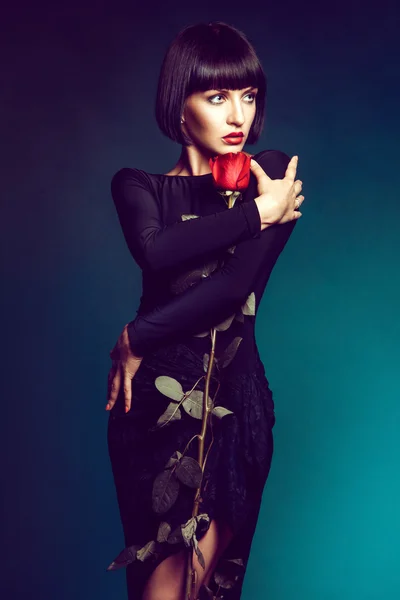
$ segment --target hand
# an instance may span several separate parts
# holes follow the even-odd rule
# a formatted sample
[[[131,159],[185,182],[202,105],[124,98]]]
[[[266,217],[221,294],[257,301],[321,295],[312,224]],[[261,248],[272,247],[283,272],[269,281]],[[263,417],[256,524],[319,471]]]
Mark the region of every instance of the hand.
[[[110,351],[110,356],[112,360],[112,367],[109,372],[108,377],[108,391],[107,396],[108,402],[106,406],[106,410],[112,409],[119,395],[121,384],[123,380],[123,386],[125,406],[125,412],[129,411],[131,407],[131,382],[135,374],[139,368],[143,357],[137,357],[131,352],[126,324],[114,348]]]
[[[280,223],[280,224],[300,218],[302,214],[298,209],[304,200],[304,196],[298,195],[302,188],[302,183],[300,180],[294,181],[296,174],[298,161],[298,157],[294,156],[290,161],[287,168],[283,179],[271,179],[254,159],[251,160],[250,169],[257,179],[259,196],[255,200],[259,209],[262,226],[262,229],[270,225]],[[296,210],[296,199],[301,202]]]

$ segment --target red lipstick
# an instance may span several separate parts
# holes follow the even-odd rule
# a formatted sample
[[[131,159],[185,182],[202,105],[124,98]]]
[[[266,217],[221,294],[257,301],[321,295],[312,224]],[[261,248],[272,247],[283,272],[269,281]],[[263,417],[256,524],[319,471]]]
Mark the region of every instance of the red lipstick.
[[[241,137],[241,138],[245,135],[241,132],[231,132],[231,133],[224,136],[224,139],[232,137],[232,138]]]
[[[244,134],[241,132],[233,132],[223,137],[223,140],[227,143],[233,145],[241,144],[242,140],[243,140]]]

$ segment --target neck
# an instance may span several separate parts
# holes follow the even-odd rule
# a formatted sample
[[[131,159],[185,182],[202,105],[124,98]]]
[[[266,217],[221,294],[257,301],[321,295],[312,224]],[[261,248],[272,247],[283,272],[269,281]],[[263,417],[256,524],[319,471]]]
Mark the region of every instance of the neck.
[[[182,146],[181,154],[177,163],[173,170],[175,175],[190,176],[197,176],[211,173],[211,170],[208,161],[211,155],[202,152],[197,148],[193,146]]]

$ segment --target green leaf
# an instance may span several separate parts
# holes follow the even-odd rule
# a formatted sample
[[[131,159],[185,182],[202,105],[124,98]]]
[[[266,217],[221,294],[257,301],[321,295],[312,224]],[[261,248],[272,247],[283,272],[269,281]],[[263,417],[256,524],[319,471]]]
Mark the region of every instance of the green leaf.
[[[209,360],[210,355],[206,352],[203,357],[203,368],[206,373],[207,373]],[[212,368],[211,375],[216,377],[216,373],[218,369],[218,360],[216,356],[214,355],[213,367]]]
[[[191,541],[196,531],[197,525],[197,521],[195,516],[193,516],[183,525],[181,525],[182,536],[185,544],[187,547],[191,546]]]
[[[213,260],[203,265],[202,273],[202,277],[205,278],[207,277],[217,269],[218,265],[218,260]]]
[[[255,294],[253,291],[248,297],[245,303],[242,307],[242,311],[244,315],[255,315],[255,309],[256,303]]]
[[[230,589],[233,587],[240,577],[242,577],[244,573],[244,564],[242,559],[238,558],[239,559],[224,559],[219,562],[218,567],[218,571],[214,571],[214,579],[217,585],[225,589]]]
[[[199,488],[201,484],[202,476],[203,475],[202,470],[197,460],[189,456],[185,456],[179,463],[176,470],[176,475],[179,480],[185,485],[192,488]]]
[[[239,191],[235,191],[232,195],[232,204],[231,208],[233,208],[237,199],[240,198],[241,194],[241,192]]]
[[[202,419],[203,411],[203,392],[200,390],[193,390],[189,396],[183,401],[182,405],[186,413],[194,418],[198,419]]]
[[[243,568],[244,566],[244,562],[242,558],[239,558],[235,559],[224,559],[226,562],[235,564]]]
[[[162,543],[167,541],[167,539],[171,532],[171,526],[168,522],[162,521],[159,526],[157,534],[157,542]]]
[[[195,533],[194,532],[192,539],[192,543],[194,547],[196,554],[198,558],[199,563],[205,571],[205,562],[204,557],[198,545],[198,541]]]
[[[168,511],[173,505],[177,499],[180,487],[180,484],[173,470],[165,470],[158,474],[153,483],[152,498],[152,509],[158,514],[162,514]]]
[[[171,377],[167,376],[158,376],[155,380],[155,384],[157,388],[162,394],[175,401],[179,402],[184,394],[183,389],[179,381]]]
[[[183,541],[181,526],[181,524],[174,529],[172,533],[168,536],[167,543],[171,544],[175,544],[179,543]]]
[[[141,545],[133,545],[123,549],[119,554],[106,569],[108,571],[117,570],[124,567],[133,562],[137,559],[137,552],[141,547]]]
[[[233,412],[224,407],[220,406],[217,406],[213,408],[212,413],[214,415],[220,419],[221,419],[225,416],[230,414],[234,414]]]
[[[181,215],[182,221],[183,221],[194,218],[199,218],[199,215],[191,214],[183,214]]]
[[[205,513],[201,514],[190,518],[185,524],[181,526],[182,531],[182,535],[185,545],[188,547],[192,546],[195,550],[200,565],[205,569],[205,563],[203,555],[198,545],[198,540],[195,532],[199,529],[202,532],[204,528],[208,529],[210,522],[210,517]]]
[[[232,341],[225,349],[218,359],[219,361],[219,365],[222,369],[228,366],[235,356],[238,348],[243,338],[236,336]]]
[[[153,540],[150,540],[144,547],[137,551],[137,559],[143,562],[146,560],[151,559],[155,559],[158,557],[159,553],[159,548],[157,542]]]
[[[215,326],[215,329],[218,331],[224,331],[228,329],[233,321],[235,317],[235,313],[233,314],[225,320],[219,324]]]
[[[177,295],[182,293],[190,287],[195,284],[199,282],[202,278],[207,276],[207,274],[204,274],[204,270],[199,268],[200,269],[191,270],[180,275],[175,278],[169,285],[171,293]]]
[[[200,532],[202,534],[208,530],[210,525],[210,518],[208,514],[206,513],[202,513],[197,516],[196,517],[198,525],[198,528],[197,528]]]
[[[192,546],[195,550],[200,565],[205,569],[205,563],[203,555],[198,545],[198,541],[196,536],[197,522],[196,517],[192,517],[192,518],[188,520],[186,524],[182,526],[182,534],[184,542],[187,547],[191,547]]]
[[[172,401],[168,406],[164,413],[158,418],[156,425],[158,427],[164,426],[168,422],[172,422],[181,419],[181,412],[179,407]]]
[[[178,450],[174,452],[174,453],[168,460],[164,468],[167,469],[171,468],[181,459],[182,455],[182,453]]]
[[[197,337],[205,337],[209,335],[210,333],[210,331],[204,331],[206,332],[202,332],[198,334],[195,334],[192,336]]]

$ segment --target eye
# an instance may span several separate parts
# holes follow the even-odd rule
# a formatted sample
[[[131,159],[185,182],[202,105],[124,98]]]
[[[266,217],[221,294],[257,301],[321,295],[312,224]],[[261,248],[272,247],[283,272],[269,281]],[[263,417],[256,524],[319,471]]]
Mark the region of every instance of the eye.
[[[245,96],[252,96],[252,98],[249,102],[249,103],[253,103],[255,101],[256,95],[255,93],[250,93]]]
[[[226,97],[221,94],[219,94],[214,96],[213,96],[209,98],[208,97],[208,101],[212,104],[221,104],[221,102],[214,102],[215,97],[216,98],[219,98]]]
[[[220,104],[223,102],[214,101],[214,99],[219,98],[226,98],[226,96],[222,94],[218,94],[208,98],[208,101],[212,104]],[[255,100],[256,94],[252,92],[245,95],[245,97],[249,97],[248,96],[252,97],[251,99],[246,101],[247,103],[252,104]]]

